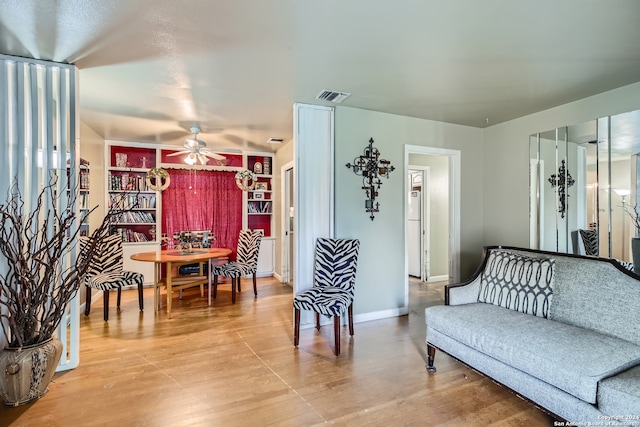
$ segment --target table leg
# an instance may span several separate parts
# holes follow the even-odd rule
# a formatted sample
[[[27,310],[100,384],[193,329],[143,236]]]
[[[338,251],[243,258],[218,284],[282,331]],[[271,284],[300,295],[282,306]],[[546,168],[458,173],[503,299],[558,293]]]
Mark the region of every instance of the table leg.
[[[211,306],[211,291],[212,281],[211,277],[212,267],[212,261],[211,257],[208,261],[208,268],[207,272],[208,278],[208,306]]]
[[[154,291],[153,289],[154,295],[154,313],[158,313],[159,311],[159,290],[160,270],[161,264],[159,263],[154,263]]]
[[[167,304],[167,317],[171,319],[171,312],[172,292],[172,277],[171,279],[172,263],[167,261],[166,266],[166,270]]]

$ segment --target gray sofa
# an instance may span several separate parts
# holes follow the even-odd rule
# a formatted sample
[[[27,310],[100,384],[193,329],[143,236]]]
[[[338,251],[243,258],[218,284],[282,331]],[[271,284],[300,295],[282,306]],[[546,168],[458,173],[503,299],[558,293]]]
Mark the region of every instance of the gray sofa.
[[[640,425],[640,280],[611,260],[509,247],[486,247],[480,268],[471,280],[460,284],[447,285],[445,289],[445,305],[425,308],[425,319],[427,326],[428,370],[435,371],[434,360],[436,349],[443,351],[518,393],[558,418],[577,423],[592,423],[596,425]]]

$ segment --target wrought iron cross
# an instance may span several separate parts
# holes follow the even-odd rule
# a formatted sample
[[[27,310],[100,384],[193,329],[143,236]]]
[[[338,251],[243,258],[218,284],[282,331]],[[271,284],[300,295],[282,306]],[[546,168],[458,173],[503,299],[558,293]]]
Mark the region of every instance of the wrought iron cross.
[[[366,212],[370,213],[370,218],[373,222],[375,212],[379,212],[379,202],[374,201],[378,195],[378,191],[382,183],[380,177],[388,178],[390,173],[395,169],[388,160],[380,159],[380,153],[378,149],[373,146],[374,140],[371,138],[367,147],[364,148],[363,154],[353,159],[353,164],[347,162],[346,167],[352,169],[355,174],[363,177],[363,184],[362,188],[366,194],[365,206]]]
[[[561,160],[561,165],[558,170],[558,174],[552,174],[548,180],[551,184],[552,188],[558,186],[559,203],[560,205],[558,210],[561,215],[561,218],[564,218],[567,207],[566,206],[566,201],[569,196],[568,193],[565,198],[565,190],[572,186],[575,182],[574,180],[566,169],[565,164],[565,160]]]

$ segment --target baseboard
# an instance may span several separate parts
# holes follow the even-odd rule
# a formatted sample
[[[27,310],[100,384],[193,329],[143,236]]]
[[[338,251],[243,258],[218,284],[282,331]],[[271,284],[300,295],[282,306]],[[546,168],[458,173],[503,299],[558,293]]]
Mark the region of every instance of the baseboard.
[[[360,323],[370,321],[402,316],[408,314],[408,307],[402,307],[400,308],[392,309],[358,314],[354,314],[353,319],[355,323]],[[321,326],[329,325],[333,325],[333,318],[326,318],[325,316],[321,316]],[[300,329],[308,329],[316,326],[312,321],[311,323],[301,324]],[[347,324],[348,318],[345,312],[345,315],[341,316],[341,323],[345,325]]]
[[[357,323],[383,319],[402,316],[407,315],[409,311],[407,307],[402,307],[398,308],[371,312],[358,314],[354,314],[354,323]]]
[[[428,278],[427,282],[437,282],[449,280],[449,276],[447,275],[442,275],[438,276],[432,276]]]
[[[273,273],[273,277],[279,281],[279,282],[283,283],[282,276],[279,274],[275,272]]]

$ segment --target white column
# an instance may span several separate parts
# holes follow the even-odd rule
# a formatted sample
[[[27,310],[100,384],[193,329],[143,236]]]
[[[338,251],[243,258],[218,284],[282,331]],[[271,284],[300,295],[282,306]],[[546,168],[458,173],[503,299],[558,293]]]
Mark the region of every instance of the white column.
[[[333,237],[334,233],[334,114],[334,108],[305,104],[294,104],[294,134],[295,208],[295,218],[294,293],[297,294],[313,286],[313,274],[315,242],[318,237]],[[311,323],[312,315],[308,313],[302,313],[301,324]]]

